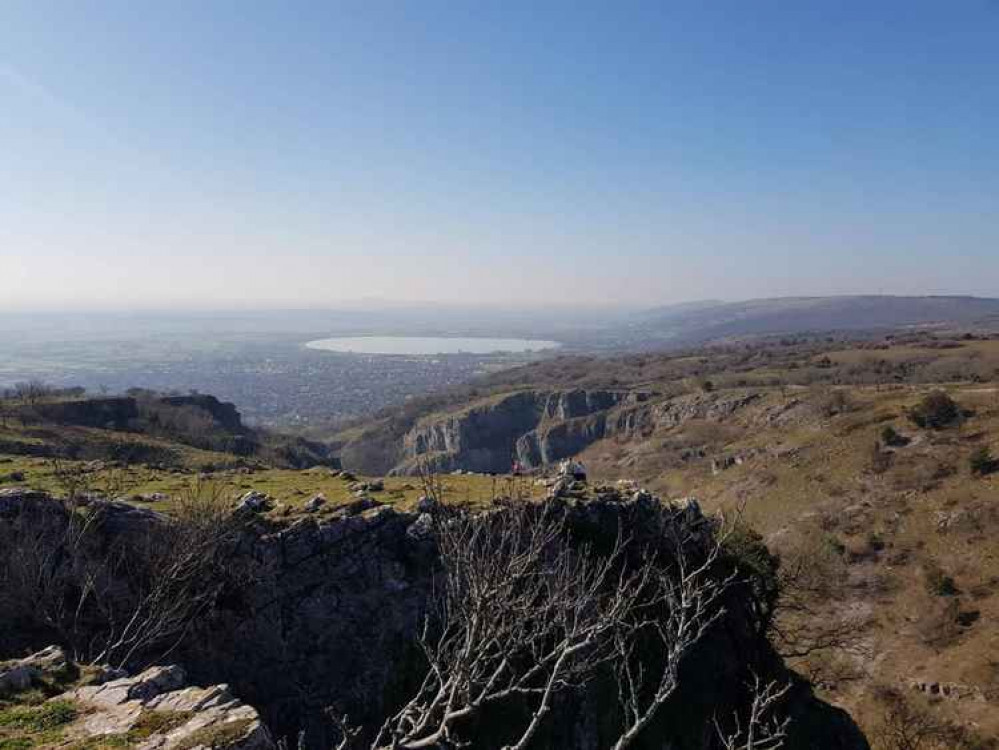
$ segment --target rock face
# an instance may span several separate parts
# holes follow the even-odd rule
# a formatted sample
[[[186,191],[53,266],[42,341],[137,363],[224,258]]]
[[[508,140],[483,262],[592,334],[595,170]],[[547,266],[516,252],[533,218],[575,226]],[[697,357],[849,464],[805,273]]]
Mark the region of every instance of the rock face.
[[[125,735],[141,726],[155,727],[138,745],[139,750],[170,750],[174,748],[188,748],[224,746],[230,750],[274,750],[275,744],[255,709],[235,699],[224,684],[203,688],[187,686],[185,671],[177,666],[151,667],[134,677],[124,677],[93,686],[77,688],[64,696],[83,708],[81,718],[66,732],[72,738],[97,740]]]
[[[249,490],[240,497],[237,504],[237,509],[248,512],[255,513],[262,512],[270,508],[271,504],[267,495],[255,490]]]
[[[10,694],[25,690],[48,675],[58,673],[67,667],[68,661],[64,651],[56,646],[51,646],[39,652],[23,659],[12,661],[0,666],[0,695]]]
[[[95,398],[36,404],[29,409],[43,419],[61,424],[76,425],[88,427],[123,429],[127,427],[130,421],[138,417],[137,403],[133,397],[112,397],[110,398]]]
[[[438,471],[446,472],[458,469],[482,472],[507,471],[511,465],[514,445],[518,437],[533,428],[541,417],[543,404],[537,392],[525,391],[506,396],[498,400],[470,406],[467,410],[418,425],[405,436],[403,442],[405,455],[413,460],[398,468],[392,473],[412,473],[416,460],[425,459]]]
[[[526,390],[473,404],[465,409],[420,422],[403,439],[404,461],[392,471],[396,474],[413,473],[419,460],[428,461],[435,470],[445,472],[459,469],[480,472],[507,472],[515,459],[528,468],[559,460],[579,451],[603,433],[602,413],[635,396],[626,391],[587,390],[549,391]]]
[[[259,536],[247,553],[254,562],[253,585],[241,593],[231,610],[220,613],[209,633],[192,640],[179,652],[189,670],[202,684],[224,679],[248,702],[260,708],[276,736],[292,736],[304,728],[308,748],[331,747],[335,738],[323,712],[330,706],[348,714],[357,725],[377,727],[386,714],[410,697],[421,676],[421,658],[413,636],[422,627],[437,565],[432,519],[433,505],[428,501],[416,516],[382,506],[329,519],[309,516],[289,527]],[[664,736],[676,750],[703,750],[701,727],[710,725],[706,707],[738,705],[750,665],[780,668],[765,636],[769,594],[743,589],[732,597],[725,620],[690,663],[682,678],[685,687],[663,719]],[[561,750],[578,750],[606,745],[597,717],[605,716],[615,703],[596,688],[581,695],[577,704],[564,704],[539,738],[537,746]],[[659,500],[639,491],[635,498],[618,494],[607,500],[564,500],[572,525],[586,539],[619,528],[643,528],[645,515]],[[816,737],[830,740],[826,746],[862,750],[868,747],[848,716],[814,699],[806,686],[798,688],[795,699],[800,705],[799,738],[788,749],[817,747]],[[696,520],[701,514],[695,503],[686,502],[681,517]],[[478,748],[493,748],[488,730]],[[636,748],[647,750],[653,746],[637,743]]]
[[[391,472],[395,474],[412,474],[423,461],[439,473],[460,470],[483,472],[507,472],[515,459],[525,468],[545,466],[576,455],[598,440],[616,436],[629,438],[659,430],[676,428],[691,420],[722,421],[758,399],[759,393],[697,394],[667,398],[641,391],[573,390],[555,392],[528,390],[478,402],[463,409],[423,420],[403,437],[403,459]]]
[[[0,666],[0,695],[17,706],[20,693],[36,687],[50,690],[55,684],[68,691],[51,699],[72,708],[70,722],[59,728],[58,745],[76,747],[130,747],[139,750],[193,750],[197,748],[224,747],[234,750],[274,750],[276,746],[255,709],[235,699],[224,684],[203,688],[189,686],[183,669],[178,666],[158,666],[149,668],[134,676],[99,667],[81,668],[71,662],[59,646],[50,646],[30,656]],[[22,747],[15,738],[11,747]]]
[[[221,401],[213,396],[205,394],[192,394],[192,395],[160,397],[159,402],[176,407],[192,407],[200,409],[209,414],[218,426],[235,434],[249,434],[250,430],[243,425],[240,414],[233,403]]]
[[[432,599],[439,564],[432,520],[433,502],[427,501],[419,514],[401,513],[386,505],[328,517],[309,515],[282,529],[250,514],[244,540],[230,565],[248,571],[240,587],[227,593],[210,620],[201,624],[171,656],[181,667],[154,667],[134,676],[78,690],[73,697],[95,707],[85,733],[122,733],[151,712],[169,712],[174,719],[193,712],[189,719],[165,732],[147,748],[195,747],[200,730],[238,733],[239,748],[262,750],[272,748],[271,737],[294,737],[304,729],[308,750],[333,746],[334,734],[324,710],[332,706],[360,726],[375,727],[414,694],[425,668],[417,641]],[[781,674],[783,666],[765,638],[773,593],[767,582],[754,579],[731,590],[723,618],[691,656],[680,677],[681,688],[648,739],[633,746],[638,750],[668,746],[678,750],[712,749],[712,714],[729,715],[743,705],[751,668]],[[535,743],[553,750],[586,750],[607,745],[607,718],[617,702],[600,680],[573,697],[561,700]],[[659,501],[646,492],[605,492],[605,499],[560,499],[570,528],[581,540],[614,541],[620,528],[627,534],[641,534]],[[866,750],[867,744],[846,715],[816,700],[805,684],[795,688],[795,737],[788,750],[821,747]],[[19,506],[58,504],[41,497],[10,497],[0,504],[0,523]],[[499,738],[488,727],[502,726],[503,717],[491,717],[474,744],[483,750],[499,748]],[[694,524],[701,516],[695,503],[679,505],[677,518]],[[260,710],[261,715],[232,698],[232,694]],[[218,687],[190,688],[191,683]]]

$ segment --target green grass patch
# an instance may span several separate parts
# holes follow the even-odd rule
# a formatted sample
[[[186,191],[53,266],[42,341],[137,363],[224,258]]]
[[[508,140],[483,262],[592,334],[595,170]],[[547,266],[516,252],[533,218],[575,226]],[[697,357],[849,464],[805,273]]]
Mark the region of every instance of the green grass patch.
[[[159,711],[152,710],[143,712],[127,734],[128,739],[137,742],[156,734],[166,734],[188,722],[195,714],[190,711]]]
[[[63,728],[75,720],[79,714],[73,702],[62,700],[55,700],[38,705],[16,705],[0,709],[0,750],[25,750],[51,746],[61,741]]]
[[[63,750],[112,750],[129,749],[135,747],[135,744],[127,734],[114,734],[112,735],[102,735],[90,737],[74,742],[64,747]]]
[[[174,746],[174,750],[190,750],[195,747],[202,746],[218,750],[226,748],[243,738],[253,723],[252,719],[241,719],[234,721],[219,725],[206,727],[195,732],[180,743]]]
[[[0,727],[31,732],[43,732],[70,723],[76,719],[78,712],[72,701],[58,700],[44,703],[38,706],[12,706],[0,712]]]
[[[18,738],[0,738],[0,750],[29,750],[34,747],[33,741],[26,738],[20,737]]]
[[[298,517],[308,499],[321,492],[328,500],[324,513],[332,512],[332,507],[358,499],[351,489],[353,482],[334,475],[327,469],[261,469],[248,473],[232,470],[218,471],[208,475],[209,480],[219,486],[231,499],[234,507],[237,497],[250,490],[262,492],[273,498],[278,506],[270,515],[278,520],[283,513]],[[135,505],[170,514],[176,506],[175,499],[191,490],[199,477],[195,471],[182,472],[154,469],[138,466],[127,488],[127,497],[160,493],[172,498],[155,502],[128,500]],[[59,496],[62,492],[53,463],[47,459],[17,456],[0,456],[0,488],[7,486],[23,486],[50,492]],[[507,490],[510,478],[474,474],[450,475],[440,476],[447,501],[481,505]],[[384,479],[384,490],[365,493],[370,497],[403,510],[411,510],[423,492],[419,477],[389,477]],[[4,482],[3,475],[17,471],[25,476],[22,481]],[[358,476],[356,481],[365,482],[372,478]],[[85,463],[62,461],[63,466]]]

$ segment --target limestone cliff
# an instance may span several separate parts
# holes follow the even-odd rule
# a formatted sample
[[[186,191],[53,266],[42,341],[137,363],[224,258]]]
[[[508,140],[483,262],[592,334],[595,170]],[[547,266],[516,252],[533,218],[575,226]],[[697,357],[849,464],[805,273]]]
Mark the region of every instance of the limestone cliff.
[[[25,748],[61,747],[70,750],[120,747],[141,750],[192,750],[196,748],[224,747],[228,750],[275,750],[276,745],[255,709],[235,699],[225,684],[202,688],[189,685],[184,669],[176,665],[151,667],[132,677],[104,667],[76,665],[59,646],[51,646],[32,655],[0,665],[0,692],[10,720],[0,722],[0,747]]]
[[[195,684],[230,686],[231,694],[257,708],[274,737],[293,737],[304,729],[307,748],[329,747],[334,731],[324,712],[330,706],[349,715],[356,724],[373,728],[410,696],[426,667],[416,640],[431,604],[438,563],[436,544],[424,515],[407,514],[385,505],[353,516],[307,517],[290,525],[275,526],[264,518],[252,518],[229,565],[245,571],[209,618],[196,624],[183,644],[169,655]],[[715,748],[713,717],[746,709],[745,686],[754,672],[792,680],[765,637],[776,596],[772,580],[775,563],[758,544],[751,565],[744,569],[737,553],[724,564],[739,567],[741,583],[728,592],[722,617],[683,665],[679,690],[656,724],[634,747],[643,750],[668,746],[678,750]],[[534,746],[563,750],[581,750],[606,746],[617,704],[610,683],[601,678],[559,701]],[[605,545],[619,534],[647,536],[658,501],[644,492],[628,498],[612,493],[597,499],[559,500],[572,534],[583,544]],[[867,744],[847,715],[815,699],[807,685],[796,681],[789,705],[796,732],[787,750],[816,747],[866,750]],[[38,493],[8,493],[0,504],[0,524],[31,521],[54,523],[63,506]],[[515,702],[498,713],[484,715],[476,727],[476,747],[491,750],[503,745],[505,723],[524,709]],[[115,524],[101,526],[107,544],[135,532],[129,525],[161,523],[153,516],[121,510]],[[33,633],[22,633],[7,642],[29,647]],[[147,654],[153,664],[161,657]]]
[[[561,391],[525,390],[493,397],[473,403],[461,409],[423,418],[402,439],[402,459],[391,471],[395,474],[413,473],[422,462],[439,472],[462,470],[480,472],[507,472],[514,459],[527,468],[544,466],[578,454],[597,441],[608,437],[635,438],[660,429],[672,429],[692,420],[722,421],[757,399],[759,395],[751,391],[721,394],[701,393],[668,398],[644,391],[575,390]]]

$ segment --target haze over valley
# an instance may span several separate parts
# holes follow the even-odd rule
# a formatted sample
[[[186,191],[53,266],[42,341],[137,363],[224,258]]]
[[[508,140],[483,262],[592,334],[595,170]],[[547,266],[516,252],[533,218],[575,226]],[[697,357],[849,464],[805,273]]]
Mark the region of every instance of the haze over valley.
[[[776,299],[739,303],[705,302],[641,310],[589,311],[530,309],[508,311],[425,306],[414,310],[377,308],[343,311],[267,311],[214,314],[70,314],[0,315],[0,341],[6,354],[0,365],[0,388],[36,378],[60,387],[82,386],[94,393],[120,393],[135,387],[171,392],[201,391],[234,402],[250,423],[309,430],[311,434],[330,436],[330,428],[417,396],[447,389],[482,375],[549,357],[671,350],[714,343],[749,342],[783,336],[876,336],[888,331],[987,331],[999,328],[999,300],[983,298],[867,297]],[[333,347],[319,346],[333,334],[359,343]]]

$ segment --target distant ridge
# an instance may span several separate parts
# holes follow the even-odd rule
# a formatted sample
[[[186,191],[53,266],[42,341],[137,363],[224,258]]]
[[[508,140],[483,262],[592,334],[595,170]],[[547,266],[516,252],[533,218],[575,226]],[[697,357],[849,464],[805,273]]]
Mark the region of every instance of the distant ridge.
[[[732,337],[815,332],[880,330],[916,326],[966,326],[999,324],[999,299],[968,296],[925,296],[846,295],[822,297],[795,297],[759,299],[728,303],[697,303],[687,306],[673,306],[648,310],[636,318],[656,338],[666,338],[677,343],[693,343]]]

